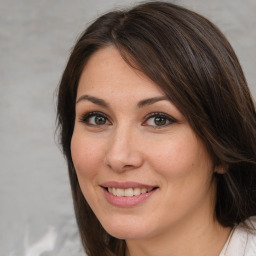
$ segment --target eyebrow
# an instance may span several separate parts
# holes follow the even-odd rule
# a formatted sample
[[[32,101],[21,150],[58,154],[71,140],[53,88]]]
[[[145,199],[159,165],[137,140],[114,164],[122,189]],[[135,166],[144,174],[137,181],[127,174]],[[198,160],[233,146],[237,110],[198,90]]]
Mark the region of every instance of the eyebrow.
[[[105,107],[109,107],[109,104],[105,101],[102,99],[92,96],[86,95],[82,95],[81,98],[80,96],[76,102],[76,104],[80,102],[81,101],[86,100],[91,102],[97,105],[99,105]]]
[[[138,108],[141,108],[148,105],[151,105],[159,101],[166,100],[170,101],[169,100],[167,96],[159,96],[161,97],[156,97],[145,99],[139,102],[138,102],[137,106],[138,104]]]
[[[81,98],[80,96],[76,102],[76,104],[84,100],[89,101],[97,105],[98,105],[109,108],[109,104],[104,100],[97,97],[92,96],[88,95],[82,95]],[[162,96],[158,97],[154,97],[146,99],[139,101],[137,105],[139,109],[146,106],[151,105],[157,102],[164,100],[169,100],[167,96]]]

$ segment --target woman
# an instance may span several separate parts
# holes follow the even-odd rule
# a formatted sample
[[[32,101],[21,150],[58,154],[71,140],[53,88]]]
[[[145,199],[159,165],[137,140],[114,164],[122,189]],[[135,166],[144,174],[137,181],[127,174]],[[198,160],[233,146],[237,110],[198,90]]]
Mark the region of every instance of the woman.
[[[108,13],[99,18],[81,35],[72,52],[60,84],[58,99],[58,117],[62,147],[68,166],[76,216],[82,242],[87,254],[92,256],[107,255],[197,255],[220,256],[229,255],[256,255],[256,238],[253,225],[256,212],[256,161],[255,157],[256,121],[255,108],[240,65],[230,45],[220,31],[210,22],[196,13],[170,3],[158,2],[149,2],[127,11],[117,11]]]

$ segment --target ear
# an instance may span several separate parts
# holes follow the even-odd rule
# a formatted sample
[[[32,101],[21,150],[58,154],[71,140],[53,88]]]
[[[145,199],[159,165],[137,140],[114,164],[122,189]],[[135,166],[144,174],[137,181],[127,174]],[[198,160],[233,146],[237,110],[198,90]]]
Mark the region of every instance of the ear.
[[[223,174],[227,172],[228,168],[229,167],[225,164],[220,164],[216,166],[215,167],[214,172],[219,174]]]

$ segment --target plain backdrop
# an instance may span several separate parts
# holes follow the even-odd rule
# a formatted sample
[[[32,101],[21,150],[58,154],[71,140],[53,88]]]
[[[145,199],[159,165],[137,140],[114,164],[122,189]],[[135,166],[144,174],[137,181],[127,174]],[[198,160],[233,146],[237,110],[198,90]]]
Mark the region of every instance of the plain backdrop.
[[[83,255],[76,227],[66,166],[54,136],[55,130],[56,100],[56,89],[71,49],[75,41],[84,28],[99,15],[110,9],[133,5],[139,1],[118,0],[0,0],[0,256],[76,256]],[[256,60],[256,0],[179,0],[173,2],[183,5],[202,14],[218,25],[230,41],[239,58],[251,89],[254,96],[256,91],[256,76],[255,72]]]

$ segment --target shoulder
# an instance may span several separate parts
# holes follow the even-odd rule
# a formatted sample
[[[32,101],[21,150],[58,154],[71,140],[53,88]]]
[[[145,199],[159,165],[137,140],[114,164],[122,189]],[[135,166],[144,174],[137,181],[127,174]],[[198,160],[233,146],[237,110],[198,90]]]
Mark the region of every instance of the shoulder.
[[[220,255],[218,256],[255,256],[256,254],[256,216],[252,217],[251,217],[244,222],[235,227],[232,232]]]

